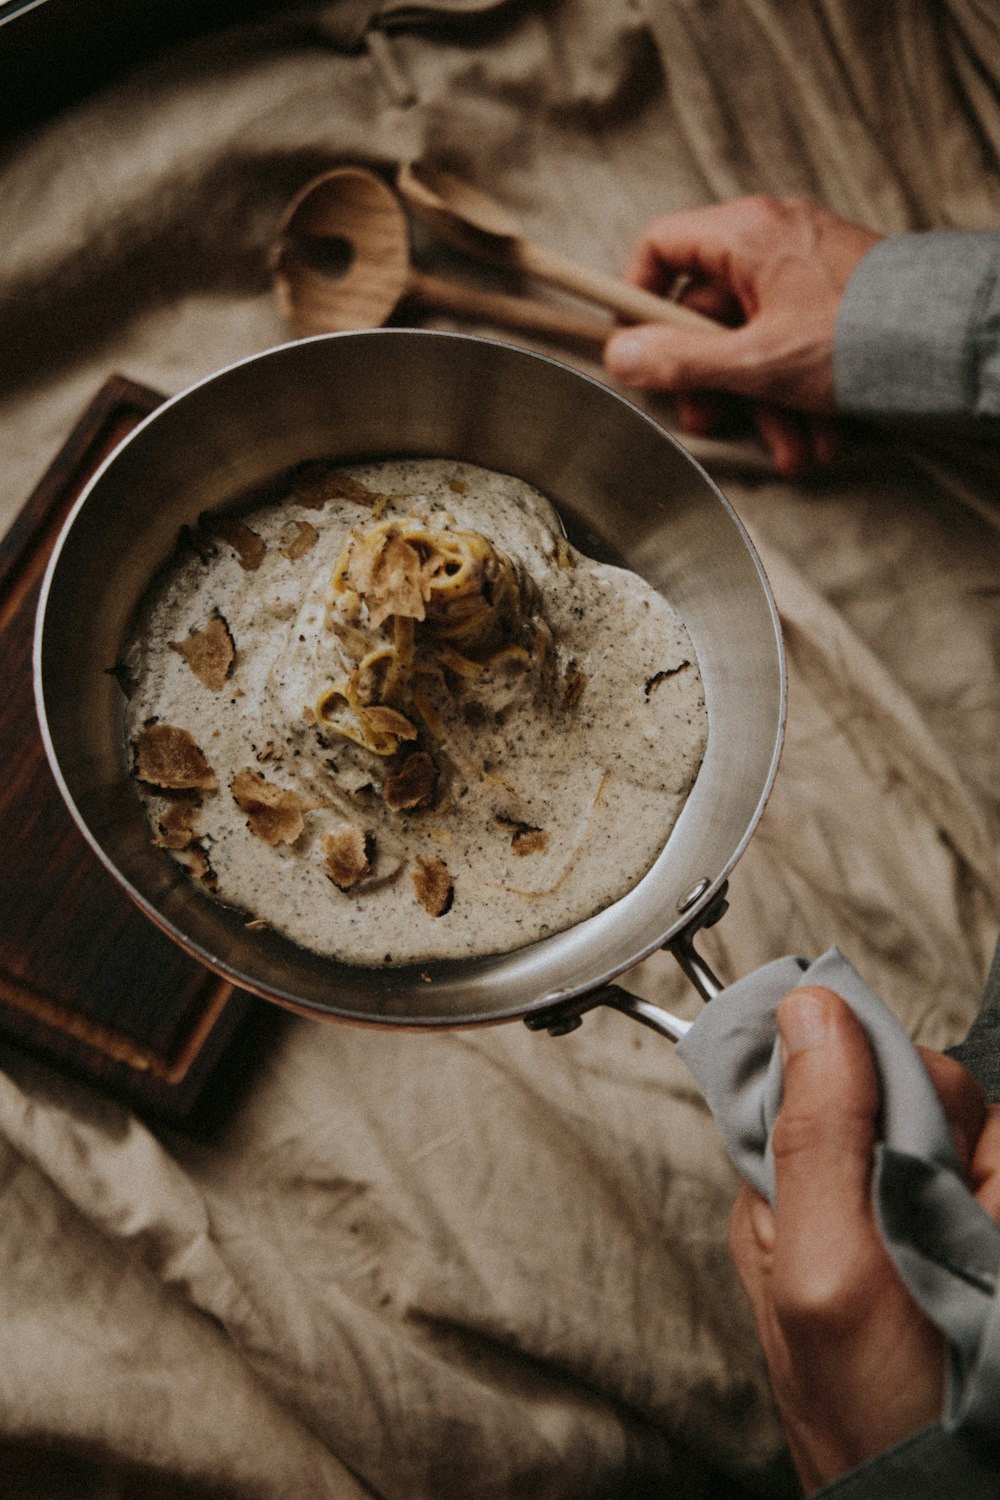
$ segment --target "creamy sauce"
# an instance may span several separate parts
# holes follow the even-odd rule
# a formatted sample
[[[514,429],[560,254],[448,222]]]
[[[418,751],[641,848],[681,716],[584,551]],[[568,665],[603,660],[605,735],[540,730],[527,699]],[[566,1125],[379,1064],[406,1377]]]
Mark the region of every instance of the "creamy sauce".
[[[549,502],[524,482],[463,463],[422,460],[359,465],[334,472],[364,488],[318,501],[315,486],[240,514],[254,536],[203,533],[197,548],[183,547],[152,589],[121,667],[131,689],[126,728],[142,776],[140,746],[151,723],[185,731],[211,770],[197,789],[169,788],[136,778],[154,833],[222,899],[312,950],[367,966],[509,951],[588,917],[631,890],[660,853],[695,778],[706,745],[707,719],[692,640],[669,603],[633,573],[586,559],[567,545]],[[404,701],[415,734],[385,756],[344,733],[359,723],[332,689],[358,661],[345,650],[344,598],[330,594],[335,565],[353,539],[392,523],[472,531],[488,539],[517,572],[521,646],[472,664],[452,655],[431,684],[425,718]],[[434,790],[421,806],[394,810],[386,804],[386,781],[419,749],[434,767]],[[366,852],[365,873],[344,889],[332,879],[327,851],[350,829]],[[284,793],[288,822],[274,843],[245,795],[237,802],[233,784],[261,786],[272,802]],[[203,681],[185,648],[213,627],[232,657]],[[415,871],[444,870],[450,893],[438,915],[420,898]],[[370,634],[390,639],[392,618]],[[179,820],[188,834],[163,836]]]

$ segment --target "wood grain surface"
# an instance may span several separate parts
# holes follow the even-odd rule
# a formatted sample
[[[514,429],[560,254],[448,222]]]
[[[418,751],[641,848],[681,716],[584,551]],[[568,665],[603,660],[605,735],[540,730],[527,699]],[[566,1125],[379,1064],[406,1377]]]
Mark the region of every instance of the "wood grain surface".
[[[0,1022],[0,1039],[11,1041],[135,1104],[151,1115],[181,1121],[189,1115],[255,1001],[213,975],[162,935],[124,894],[87,845],[63,803],[45,757],[34,707],[31,663],[35,610],[45,565],[66,515],[91,474],[124,436],[165,399],[159,393],[115,375],[101,387],[0,544],[0,624],[4,685],[0,706]]]

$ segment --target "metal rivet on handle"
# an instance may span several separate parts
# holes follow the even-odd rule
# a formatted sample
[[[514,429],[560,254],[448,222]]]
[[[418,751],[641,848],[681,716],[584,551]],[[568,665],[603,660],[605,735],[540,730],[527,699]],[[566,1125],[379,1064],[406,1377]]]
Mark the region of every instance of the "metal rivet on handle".
[[[683,913],[691,908],[704,894],[711,884],[709,877],[703,877],[689,892],[677,902],[677,912]]]

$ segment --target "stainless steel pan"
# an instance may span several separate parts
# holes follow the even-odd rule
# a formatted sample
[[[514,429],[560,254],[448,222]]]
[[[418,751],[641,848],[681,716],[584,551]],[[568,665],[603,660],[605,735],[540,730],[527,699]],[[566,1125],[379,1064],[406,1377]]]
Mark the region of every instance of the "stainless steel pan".
[[[704,471],[655,422],[603,384],[546,357],[491,340],[434,332],[394,329],[326,336],[285,345],[228,367],[164,404],[115,451],[85,490],[57,543],[41,593],[35,647],[36,698],[49,761],[71,813],[105,865],[156,924],[208,966],[267,999],[313,1016],[382,1024],[434,1027],[524,1018],[532,1025],[565,1030],[589,1006],[606,1001],[671,1034],[677,1027],[614,984],[619,975],[658,948],[669,945],[705,996],[718,986],[690,942],[695,931],[720,913],[727,878],[758,822],[777,768],[785,711],[784,662],[776,608],[761,565],[737,516]],[[627,896],[587,921],[520,950],[485,958],[369,970],[313,955],[272,933],[246,930],[245,919],[200,891],[165,852],[155,848],[129,777],[123,729],[124,698],[113,668],[138,600],[174,546],[179,528],[307,458],[355,459],[402,455],[445,456],[516,474],[548,495],[583,548],[625,563],[671,599],[691,631],[703,675],[709,719],[707,756],[678,823],[651,871]]]

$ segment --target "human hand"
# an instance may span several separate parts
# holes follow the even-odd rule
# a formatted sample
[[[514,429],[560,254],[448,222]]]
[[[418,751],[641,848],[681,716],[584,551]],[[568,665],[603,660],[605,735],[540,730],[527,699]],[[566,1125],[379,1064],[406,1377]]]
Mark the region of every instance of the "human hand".
[[[775,1210],[746,1184],[740,1189],[731,1218],[730,1252],[750,1301],[791,1454],[807,1494],[941,1416],[945,1361],[944,1339],[912,1300],[882,1244],[871,1206],[871,1178],[879,1095],[876,1071],[865,1033],[845,1003],[829,989],[807,986],[786,995],[777,1012],[785,1093],[773,1136],[776,1178]],[[955,1059],[921,1049],[922,1059],[944,1109],[967,1180],[984,1210],[1000,1222],[1000,1107],[987,1107],[981,1087]]]
[[[777,200],[759,196],[658,217],[641,235],[625,273],[627,281],[664,295],[679,274],[691,278],[682,302],[721,324],[718,330],[648,324],[620,329],[606,343],[603,360],[610,374],[628,386],[675,393],[680,424],[690,433],[701,435],[718,430],[733,396],[749,404],[751,415],[780,472],[792,475],[814,463],[830,462],[837,450],[837,430],[829,415],[834,412],[833,348],[836,319],[841,298],[855,266],[880,236],[804,199]]]

